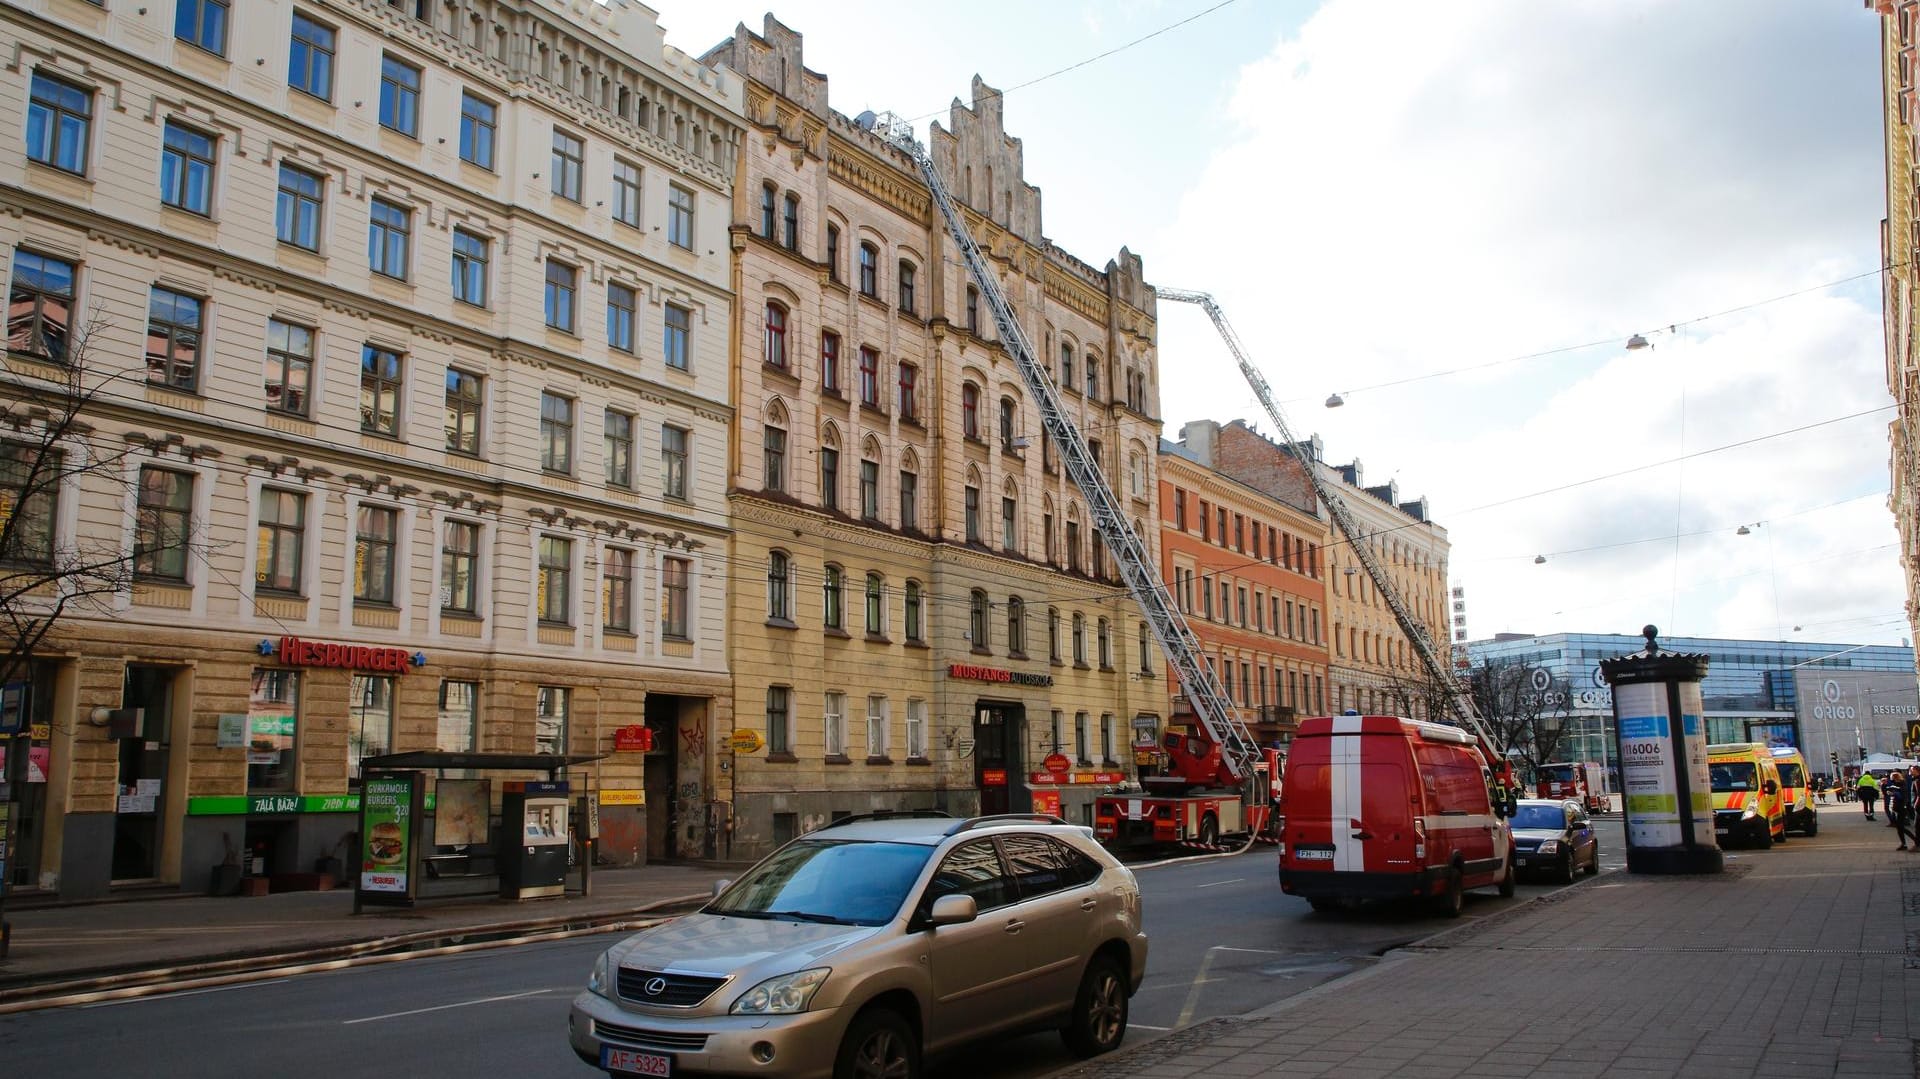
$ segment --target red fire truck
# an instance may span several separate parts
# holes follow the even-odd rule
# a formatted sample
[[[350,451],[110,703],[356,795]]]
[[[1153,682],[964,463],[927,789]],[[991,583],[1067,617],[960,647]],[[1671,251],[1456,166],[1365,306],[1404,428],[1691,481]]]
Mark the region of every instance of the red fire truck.
[[[1187,730],[1171,730],[1163,736],[1161,747],[1167,762],[1166,775],[1142,777],[1138,791],[1117,791],[1095,800],[1094,835],[1111,849],[1187,843],[1216,847],[1223,838],[1270,835],[1274,825],[1272,811],[1280,792],[1281,758],[1278,750],[1265,747],[1245,785],[1235,783],[1219,746],[1206,737],[1205,728],[1197,725]]]
[[[1604,792],[1604,783],[1600,764],[1588,762],[1558,762],[1540,765],[1535,774],[1536,797],[1543,798],[1578,801],[1591,813],[1605,812],[1610,807]]]

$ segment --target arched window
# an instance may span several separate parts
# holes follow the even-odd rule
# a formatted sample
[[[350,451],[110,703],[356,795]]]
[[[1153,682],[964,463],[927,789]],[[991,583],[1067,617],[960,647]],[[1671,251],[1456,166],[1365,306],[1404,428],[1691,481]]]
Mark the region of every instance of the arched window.
[[[1074,350],[1071,344],[1062,341],[1060,348],[1060,369],[1059,382],[1060,386],[1070,389],[1078,389],[1077,384],[1074,379]]]
[[[792,618],[792,604],[790,562],[787,552],[776,550],[769,554],[767,577],[768,619],[790,622]]]
[[[974,650],[979,651],[987,650],[990,644],[988,636],[988,598],[984,591],[976,589],[970,593],[969,639]]]
[[[1024,603],[1020,597],[1012,596],[1008,604],[1007,629],[1008,652],[1016,656],[1024,654]]]
[[[837,282],[843,278],[839,261],[840,255],[840,230],[837,225],[829,223],[826,232],[826,259],[830,280]]]
[[[1050,607],[1047,614],[1048,630],[1048,654],[1051,661],[1057,663],[1061,660],[1060,639],[1060,617],[1057,608]]]
[[[1012,398],[1003,396],[999,404],[999,437],[1002,449],[1011,452],[1014,448],[1016,407]]]
[[[763,432],[763,489],[770,491],[784,491],[787,471],[787,449],[786,412],[776,399],[768,409]]]
[[[878,491],[880,468],[879,458],[880,453],[877,441],[870,437],[863,443],[859,477],[860,509],[862,520],[879,521],[880,507]]]
[[[1098,357],[1090,351],[1086,357],[1086,394],[1089,398],[1098,399],[1100,390],[1100,362]]]
[[[830,424],[823,433],[820,448],[818,452],[819,461],[820,503],[823,508],[830,510],[838,510],[839,462],[838,436]]]
[[[776,188],[772,183],[763,184],[761,206],[760,235],[769,240],[776,238],[776,204],[778,196]]]
[[[1104,670],[1112,668],[1112,645],[1109,619],[1103,617],[1098,620],[1097,629],[1097,653],[1100,667]]]
[[[879,573],[869,573],[866,577],[865,600],[865,628],[867,634],[877,636],[883,633],[884,594],[883,581]]]
[[[966,300],[965,313],[966,327],[968,331],[977,335],[980,329],[979,314],[979,293],[976,287],[969,285],[966,290]]]
[[[1073,662],[1080,667],[1086,667],[1085,619],[1083,615],[1077,612],[1071,617]]]
[[[1001,503],[1001,525],[1003,549],[1009,552],[1020,551],[1018,519],[1018,495],[1016,485],[1009,479],[1004,488]]]
[[[918,530],[919,521],[917,495],[917,458],[909,451],[903,456],[899,476],[899,524],[904,529]]]
[[[969,469],[963,492],[963,503],[965,538],[968,543],[982,543],[981,522],[981,493],[979,476],[976,471]]]
[[[787,336],[788,312],[784,306],[774,302],[767,302],[765,310],[765,364],[785,371],[788,367]]]
[[[785,195],[783,202],[782,227],[782,245],[789,250],[797,250],[799,231],[799,201],[796,195],[790,192]]]
[[[827,563],[824,568],[823,591],[823,625],[830,630],[844,630],[843,595],[843,572],[838,565]]]
[[[968,439],[979,440],[979,388],[971,382],[963,383],[962,406],[963,436]]]
[[[904,259],[897,264],[898,305],[901,311],[911,314],[915,312],[915,265]]]
[[[923,597],[920,582],[908,579],[905,586],[904,612],[905,620],[905,636],[910,641],[920,641],[923,636],[922,622],[923,618]]]
[[[860,292],[865,295],[877,298],[877,262],[878,252],[876,247],[870,243],[863,242],[859,249],[859,274],[858,283]]]

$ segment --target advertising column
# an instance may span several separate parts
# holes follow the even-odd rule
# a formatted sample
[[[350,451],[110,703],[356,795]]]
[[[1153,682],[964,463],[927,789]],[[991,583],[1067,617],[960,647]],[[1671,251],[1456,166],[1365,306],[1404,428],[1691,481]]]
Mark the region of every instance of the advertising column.
[[[1709,662],[1704,654],[1662,653],[1655,640],[1656,628],[1648,625],[1643,631],[1649,644],[1641,653],[1601,661],[1602,674],[1612,686],[1621,775],[1625,838],[1629,872],[1664,873],[1713,873],[1723,869],[1723,858],[1715,837],[1700,689]]]
[[[412,906],[418,876],[413,872],[418,844],[418,828],[424,809],[424,784],[421,772],[393,773],[371,773],[363,780],[361,801],[359,871],[356,877],[355,912],[366,904]]]

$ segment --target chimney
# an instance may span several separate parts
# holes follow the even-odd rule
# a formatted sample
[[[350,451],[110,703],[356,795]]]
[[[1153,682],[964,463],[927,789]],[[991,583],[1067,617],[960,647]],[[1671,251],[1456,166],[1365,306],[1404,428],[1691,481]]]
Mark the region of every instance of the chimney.
[[[1180,430],[1181,445],[1196,459],[1209,468],[1213,467],[1215,445],[1220,426],[1216,421],[1206,420],[1198,420],[1185,423]]]

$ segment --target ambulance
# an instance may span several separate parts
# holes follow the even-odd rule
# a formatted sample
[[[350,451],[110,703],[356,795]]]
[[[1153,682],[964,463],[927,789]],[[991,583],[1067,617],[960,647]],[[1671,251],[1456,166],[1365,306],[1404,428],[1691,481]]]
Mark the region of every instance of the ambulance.
[[[1370,900],[1422,897],[1447,916],[1459,915],[1464,890],[1494,886],[1503,897],[1514,894],[1514,851],[1509,825],[1515,794],[1495,789],[1491,772],[1474,736],[1458,728],[1395,717],[1350,715],[1302,719],[1285,760],[1278,878],[1283,892],[1308,899],[1315,910],[1328,910]]]
[[[1779,770],[1770,748],[1762,743],[1722,743],[1707,746],[1716,836],[1723,848],[1744,845],[1763,847],[1786,842],[1787,813]]]
[[[1786,746],[1773,746],[1770,750],[1779,774],[1779,781],[1785,805],[1786,830],[1811,837],[1816,835],[1818,830],[1818,814],[1809,784],[1806,761],[1797,748]]]

